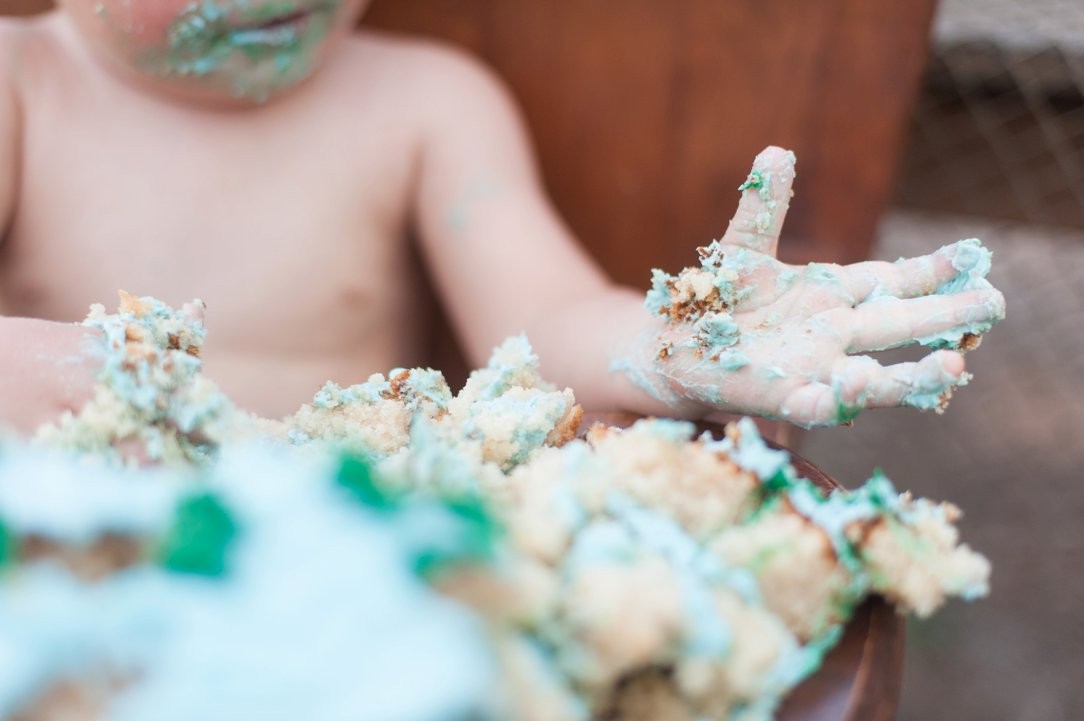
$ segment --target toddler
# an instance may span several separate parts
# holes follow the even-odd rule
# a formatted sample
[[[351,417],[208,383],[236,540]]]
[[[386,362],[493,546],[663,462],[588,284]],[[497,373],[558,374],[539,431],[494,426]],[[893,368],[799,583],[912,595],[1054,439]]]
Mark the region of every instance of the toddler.
[[[444,46],[354,29],[365,0],[60,0],[58,10],[33,20],[0,20],[0,424],[26,432],[87,401],[100,363],[93,331],[76,324],[92,302],[110,300],[119,288],[179,305],[196,296],[206,302],[211,329],[205,352],[206,371],[240,406],[270,417],[292,412],[326,380],[355,383],[374,371],[417,363],[423,336],[409,239],[413,237],[470,362],[479,364],[504,337],[524,331],[539,354],[545,377],[573,389],[585,407],[695,417],[722,410],[782,418],[805,426],[845,422],[864,407],[937,406],[967,377],[960,352],[1003,315],[1004,298],[984,280],[989,256],[975,241],[951,245],[927,256],[892,263],[786,266],[773,258],[794,180],[794,155],[773,147],[758,155],[724,238],[701,251],[701,266],[671,277],[658,272],[645,311],[643,294],[612,284],[574,240],[545,197],[521,122],[505,89],[479,65]],[[861,353],[918,341],[939,349],[920,361],[884,367]]]

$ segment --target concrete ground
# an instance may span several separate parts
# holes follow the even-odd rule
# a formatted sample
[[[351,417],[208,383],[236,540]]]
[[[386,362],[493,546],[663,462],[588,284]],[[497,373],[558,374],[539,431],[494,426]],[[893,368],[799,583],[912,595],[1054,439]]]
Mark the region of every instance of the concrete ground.
[[[1084,718],[1084,232],[998,224],[979,218],[932,216],[897,210],[885,219],[876,254],[885,259],[922,253],[959,238],[978,236],[994,251],[993,282],[1006,294],[1008,317],[967,360],[975,380],[959,391],[945,415],[907,410],[876,411],[858,417],[854,427],[808,432],[801,446],[802,454],[850,487],[859,483],[879,466],[904,490],[956,503],[965,511],[961,538],[993,561],[991,597],[971,604],[954,602],[927,621],[910,621],[905,681],[897,720],[1078,721]],[[889,359],[912,359],[917,354],[903,350],[884,354]]]

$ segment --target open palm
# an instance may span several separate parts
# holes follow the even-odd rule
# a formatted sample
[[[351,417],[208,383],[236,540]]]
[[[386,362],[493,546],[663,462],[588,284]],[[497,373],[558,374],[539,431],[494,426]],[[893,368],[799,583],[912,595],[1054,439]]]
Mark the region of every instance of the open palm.
[[[961,352],[976,346],[980,336],[1004,316],[1004,297],[984,279],[989,269],[989,252],[974,238],[949,245],[928,255],[894,262],[866,262],[843,266],[831,264],[785,265],[774,257],[794,178],[794,154],[770,147],[756,158],[738,209],[723,238],[700,250],[701,265],[671,276],[657,271],[647,307],[669,320],[655,350],[653,370],[668,394],[714,408],[784,419],[806,426],[846,423],[863,408],[907,405],[922,408],[941,408],[954,387],[968,381]],[[939,348],[918,362],[884,366],[862,353],[916,343]]]

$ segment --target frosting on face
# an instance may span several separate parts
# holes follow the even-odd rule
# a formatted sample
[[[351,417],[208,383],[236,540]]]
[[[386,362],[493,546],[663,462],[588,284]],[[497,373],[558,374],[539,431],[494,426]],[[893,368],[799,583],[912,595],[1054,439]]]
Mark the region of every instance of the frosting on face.
[[[116,57],[143,74],[170,84],[178,84],[249,101],[262,102],[302,81],[314,71],[332,34],[343,31],[358,14],[359,0],[150,0],[103,0],[94,4],[94,36]]]
[[[229,91],[236,96],[263,101],[272,93],[297,83],[313,70],[317,50],[330,31],[338,0],[325,0],[307,7],[291,1],[259,5],[233,1],[232,6],[209,0],[203,0],[189,6],[171,23],[167,33],[168,47],[162,53],[148,52],[140,64],[153,74],[187,76],[229,83]]]

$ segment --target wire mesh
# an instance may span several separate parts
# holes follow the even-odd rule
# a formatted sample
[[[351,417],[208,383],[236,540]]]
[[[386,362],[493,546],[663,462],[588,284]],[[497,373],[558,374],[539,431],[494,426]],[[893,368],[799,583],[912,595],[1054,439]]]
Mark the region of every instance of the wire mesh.
[[[908,150],[904,159],[897,201],[901,205],[932,210],[969,213],[1036,223],[1084,227],[1084,2],[1051,0],[948,0],[941,5],[934,27],[931,58],[914,118]]]

